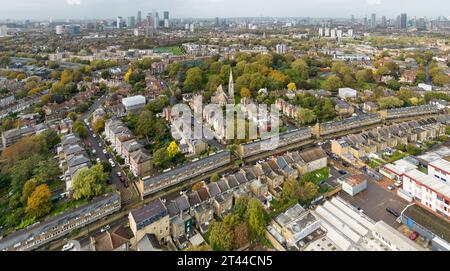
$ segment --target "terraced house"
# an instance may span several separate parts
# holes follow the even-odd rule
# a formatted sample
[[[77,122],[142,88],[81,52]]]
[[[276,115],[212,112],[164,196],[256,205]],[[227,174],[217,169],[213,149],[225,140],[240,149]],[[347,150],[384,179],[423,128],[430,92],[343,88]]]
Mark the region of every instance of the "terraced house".
[[[120,194],[116,193],[110,193],[95,198],[88,203],[56,216],[48,218],[48,219],[42,222],[38,222],[31,226],[25,229],[17,231],[0,240],[0,250],[5,251],[25,251],[34,250],[42,246],[67,234],[76,229],[87,225],[117,211],[121,209],[121,203]]]

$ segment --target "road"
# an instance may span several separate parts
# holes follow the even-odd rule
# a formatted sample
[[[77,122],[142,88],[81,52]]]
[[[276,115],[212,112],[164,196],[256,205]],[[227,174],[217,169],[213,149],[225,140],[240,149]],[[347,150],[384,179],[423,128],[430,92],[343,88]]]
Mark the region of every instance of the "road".
[[[135,185],[129,182],[130,186],[126,189],[121,182],[117,174],[119,171],[126,179],[126,175],[121,168],[119,164],[115,161],[115,166],[112,170],[109,177],[111,184],[115,185],[120,192],[122,197],[122,204],[125,205],[139,200],[138,192],[136,190]],[[87,138],[85,139],[86,145],[91,151],[92,158],[94,159],[98,158],[102,161],[108,161],[109,158],[115,159],[113,156],[107,153],[106,156],[102,151],[108,147],[98,134],[94,139],[94,133],[91,127],[89,127]],[[82,120],[87,119],[95,110],[99,108],[106,99],[108,94],[104,94],[100,99],[96,100],[89,110],[81,115]],[[95,154],[93,154],[93,150],[95,150]]]

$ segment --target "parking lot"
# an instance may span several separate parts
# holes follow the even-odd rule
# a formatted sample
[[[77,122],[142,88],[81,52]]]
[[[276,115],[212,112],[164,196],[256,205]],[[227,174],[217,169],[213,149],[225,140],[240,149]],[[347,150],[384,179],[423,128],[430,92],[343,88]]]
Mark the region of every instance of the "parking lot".
[[[399,228],[400,224],[396,222],[397,217],[386,211],[386,208],[391,208],[395,210],[399,213],[408,205],[408,202],[396,195],[396,190],[392,191],[388,191],[374,180],[369,180],[367,189],[353,197],[342,191],[338,194],[344,199],[354,206],[363,210],[365,214],[375,221],[382,220],[395,228]]]

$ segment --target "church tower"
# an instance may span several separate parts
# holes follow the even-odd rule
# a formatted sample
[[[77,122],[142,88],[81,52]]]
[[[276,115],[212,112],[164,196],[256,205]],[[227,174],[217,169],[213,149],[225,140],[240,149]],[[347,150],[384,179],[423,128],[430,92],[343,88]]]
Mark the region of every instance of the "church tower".
[[[232,71],[230,68],[230,73],[228,89],[228,95],[230,100],[234,101],[234,84]]]

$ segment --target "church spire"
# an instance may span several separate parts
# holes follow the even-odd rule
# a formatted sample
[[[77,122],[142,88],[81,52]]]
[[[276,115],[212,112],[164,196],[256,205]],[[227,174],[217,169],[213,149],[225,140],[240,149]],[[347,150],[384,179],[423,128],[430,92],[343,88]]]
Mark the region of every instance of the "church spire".
[[[228,89],[228,93],[230,98],[233,99],[234,99],[234,84],[232,71],[230,68],[230,73]]]

